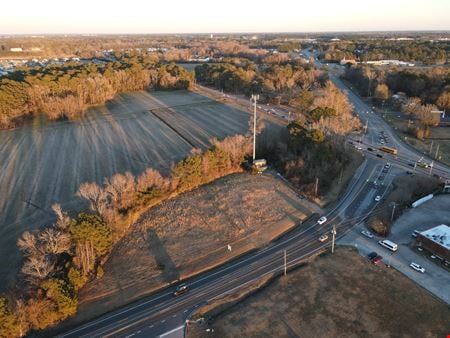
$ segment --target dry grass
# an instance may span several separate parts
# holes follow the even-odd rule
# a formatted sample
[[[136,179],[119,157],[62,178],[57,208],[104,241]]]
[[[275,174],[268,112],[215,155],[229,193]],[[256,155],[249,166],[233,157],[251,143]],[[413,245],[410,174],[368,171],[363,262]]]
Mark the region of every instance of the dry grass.
[[[162,286],[178,278],[185,278],[190,275],[217,265],[248,251],[262,246],[299,223],[319,208],[304,200],[300,200],[291,189],[280,180],[268,175],[234,174],[167,201],[151,209],[136,223],[132,226],[132,230],[117,244],[104,267],[105,273],[103,278],[88,284],[79,294],[80,308],[74,321],[84,319],[129,302]],[[231,254],[226,247],[229,242],[232,246]]]
[[[214,333],[208,333],[194,325],[189,328],[189,337],[349,337],[445,337],[449,330],[450,313],[448,307],[398,272],[370,264],[353,250],[348,248],[339,248],[335,254],[319,258],[309,265],[290,273],[287,278],[279,278],[267,287],[227,310],[213,320],[210,327],[214,329]]]

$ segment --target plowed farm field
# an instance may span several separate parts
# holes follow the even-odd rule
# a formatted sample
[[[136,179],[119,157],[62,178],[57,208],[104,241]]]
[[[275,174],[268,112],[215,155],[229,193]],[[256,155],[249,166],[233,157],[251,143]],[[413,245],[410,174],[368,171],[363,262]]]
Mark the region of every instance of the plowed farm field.
[[[209,146],[211,137],[222,139],[227,136],[246,132],[250,115],[246,112],[188,91],[164,92],[143,92],[121,94],[105,105],[91,108],[82,119],[75,121],[48,122],[37,118],[17,129],[0,131],[0,254],[2,258],[0,265],[0,293],[12,285],[20,264],[21,256],[15,244],[22,231],[35,229],[54,220],[51,210],[52,203],[59,203],[71,214],[87,207],[75,194],[80,184],[87,181],[101,183],[109,176],[129,171],[137,175],[150,166],[167,174],[172,164],[187,156],[193,147],[204,149]],[[275,121],[267,121],[268,129],[276,130],[282,127]]]

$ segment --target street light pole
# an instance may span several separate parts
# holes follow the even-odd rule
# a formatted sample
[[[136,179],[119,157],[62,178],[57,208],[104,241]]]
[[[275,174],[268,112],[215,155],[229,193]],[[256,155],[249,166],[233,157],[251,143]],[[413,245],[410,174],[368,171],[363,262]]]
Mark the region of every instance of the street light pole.
[[[286,250],[284,250],[284,276],[288,275],[287,274],[287,261],[286,254]]]
[[[251,99],[253,103],[254,107],[254,114],[253,137],[253,162],[255,161],[256,157],[256,112],[257,100],[259,99],[259,95],[253,95],[252,93]]]

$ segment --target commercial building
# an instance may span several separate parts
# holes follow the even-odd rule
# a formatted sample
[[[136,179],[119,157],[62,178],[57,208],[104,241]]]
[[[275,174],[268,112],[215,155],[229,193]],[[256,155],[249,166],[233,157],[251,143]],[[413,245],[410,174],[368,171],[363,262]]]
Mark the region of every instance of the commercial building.
[[[417,239],[417,244],[436,256],[444,259],[450,262],[450,226],[443,224],[435,227],[419,233]]]

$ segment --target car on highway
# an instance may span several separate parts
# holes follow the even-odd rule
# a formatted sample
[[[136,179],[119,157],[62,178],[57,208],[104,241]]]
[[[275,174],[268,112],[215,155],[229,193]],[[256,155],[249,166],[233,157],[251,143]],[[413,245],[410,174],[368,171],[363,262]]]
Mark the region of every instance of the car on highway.
[[[320,242],[324,242],[328,239],[328,235],[326,234],[324,234],[320,236],[319,239]]]
[[[174,296],[178,296],[183,294],[187,292],[188,290],[188,289],[187,285],[183,283],[176,287],[176,288],[173,294]]]
[[[379,195],[378,194],[375,198],[375,201],[378,202],[381,200],[381,196]]]
[[[381,158],[384,157],[380,154],[376,154],[377,157]]]
[[[371,262],[375,257],[379,256],[378,255],[377,252],[372,252],[368,254],[367,257]]]
[[[406,174],[409,175],[413,175],[413,172],[409,171],[406,171]]]
[[[327,217],[323,216],[321,217],[320,217],[318,221],[316,222],[321,225],[325,223],[327,221]]]
[[[414,262],[411,262],[410,267],[416,271],[423,273],[425,273],[425,269],[420,265]]]
[[[372,233],[366,230],[362,230],[364,231],[361,231],[361,235],[362,234],[367,237],[369,238],[373,238],[374,236]]]
[[[369,151],[373,151],[373,148],[369,147],[366,149]]]

